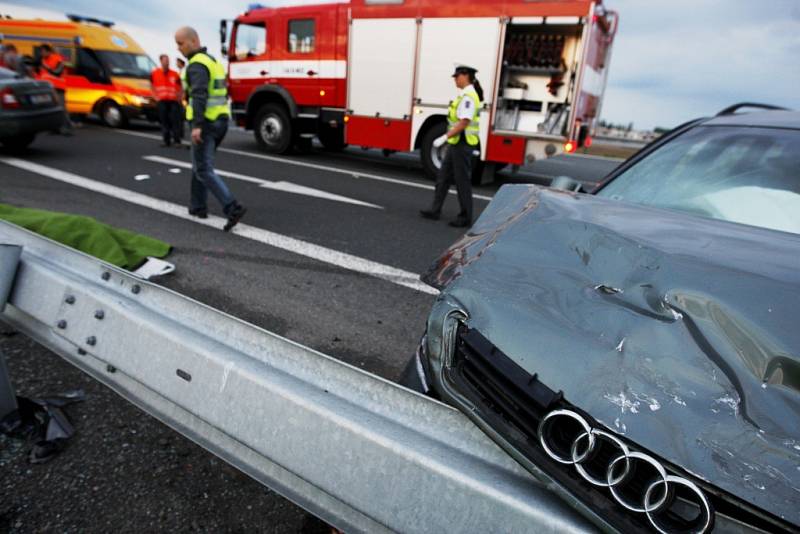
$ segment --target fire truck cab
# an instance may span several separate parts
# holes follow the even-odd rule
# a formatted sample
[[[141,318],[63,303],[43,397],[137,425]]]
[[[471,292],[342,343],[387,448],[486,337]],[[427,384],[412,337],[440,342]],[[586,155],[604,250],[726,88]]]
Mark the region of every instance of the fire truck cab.
[[[485,93],[480,118],[480,160],[490,165],[477,165],[486,180],[499,165],[517,165],[589,145],[604,92],[612,41],[619,21],[615,13],[606,10],[600,0],[454,0],[444,3],[433,0],[354,0],[346,3],[278,8],[253,7],[233,21],[229,41],[227,21],[221,24],[223,51],[229,62],[229,79],[233,116],[240,125],[253,130],[259,146],[267,152],[280,153],[309,146],[315,136],[326,149],[339,150],[348,145],[383,149],[387,152],[420,150],[426,173],[434,177],[447,146],[437,149],[431,143],[446,130],[447,108],[456,91],[451,75],[455,63],[474,66]]]

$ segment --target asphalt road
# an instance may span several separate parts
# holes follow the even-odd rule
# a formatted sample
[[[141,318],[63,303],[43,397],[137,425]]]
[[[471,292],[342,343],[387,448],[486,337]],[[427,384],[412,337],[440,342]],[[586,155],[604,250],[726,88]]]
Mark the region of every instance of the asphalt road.
[[[0,152],[0,202],[85,215],[169,242],[175,248],[167,259],[176,264],[176,272],[159,280],[164,286],[393,381],[418,343],[434,294],[414,279],[462,232],[445,224],[459,211],[455,195],[449,195],[442,221],[421,220],[417,211],[429,205],[433,190],[414,155],[382,156],[380,152],[351,149],[336,155],[315,149],[306,154],[279,158],[258,153],[251,135],[234,129],[217,155],[216,169],[226,172],[229,188],[249,210],[238,235],[174,215],[163,206],[176,205],[184,213],[189,191],[189,151],[159,146],[158,131],[144,127],[120,132],[88,124],[73,137],[41,136],[27,153],[16,158]],[[81,387],[89,391],[87,402],[68,408],[79,433],[69,448],[47,465],[27,465],[24,445],[1,440],[0,532],[144,530],[296,532],[310,524],[303,511],[233,470],[20,335],[0,335],[0,347],[6,354],[19,395],[34,396]],[[566,174],[590,182],[598,180],[618,163],[612,159],[568,157],[502,176],[501,182]],[[501,183],[475,189],[476,214],[482,212]],[[222,214],[213,197],[209,204],[212,214]]]

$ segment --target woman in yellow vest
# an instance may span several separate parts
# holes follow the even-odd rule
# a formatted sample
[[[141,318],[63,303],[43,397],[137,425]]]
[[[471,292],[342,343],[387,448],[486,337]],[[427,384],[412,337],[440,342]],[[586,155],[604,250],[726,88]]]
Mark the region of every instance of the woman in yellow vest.
[[[448,112],[448,131],[434,141],[433,145],[437,148],[449,143],[437,180],[432,207],[428,210],[421,210],[420,214],[427,219],[439,220],[444,201],[452,184],[457,188],[460,211],[458,217],[449,223],[452,227],[467,227],[471,225],[473,216],[471,176],[473,151],[479,150],[479,116],[482,103],[483,91],[475,76],[477,69],[464,65],[458,65],[453,75],[459,93],[455,100],[451,101]]]

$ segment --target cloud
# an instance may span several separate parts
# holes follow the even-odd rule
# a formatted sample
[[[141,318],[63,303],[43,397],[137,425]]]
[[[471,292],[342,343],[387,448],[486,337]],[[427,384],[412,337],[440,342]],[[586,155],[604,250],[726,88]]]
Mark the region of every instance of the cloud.
[[[633,120],[637,127],[673,126],[695,117],[710,115],[735,102],[758,101],[798,108],[800,101],[796,88],[800,86],[800,69],[796,69],[796,59],[800,53],[800,6],[795,0],[771,0],[767,2],[753,2],[749,0],[718,0],[699,2],[692,0],[647,1],[609,0],[608,5],[620,12],[620,29],[614,45],[603,115],[608,121],[626,123]]]

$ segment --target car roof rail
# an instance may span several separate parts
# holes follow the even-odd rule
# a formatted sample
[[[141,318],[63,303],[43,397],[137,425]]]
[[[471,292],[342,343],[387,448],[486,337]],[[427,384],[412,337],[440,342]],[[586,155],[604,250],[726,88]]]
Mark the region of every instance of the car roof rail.
[[[753,108],[765,110],[788,110],[788,108],[767,104],[756,103],[746,102],[741,102],[727,107],[716,114],[717,117],[722,116],[734,114],[738,111],[743,108]]]

